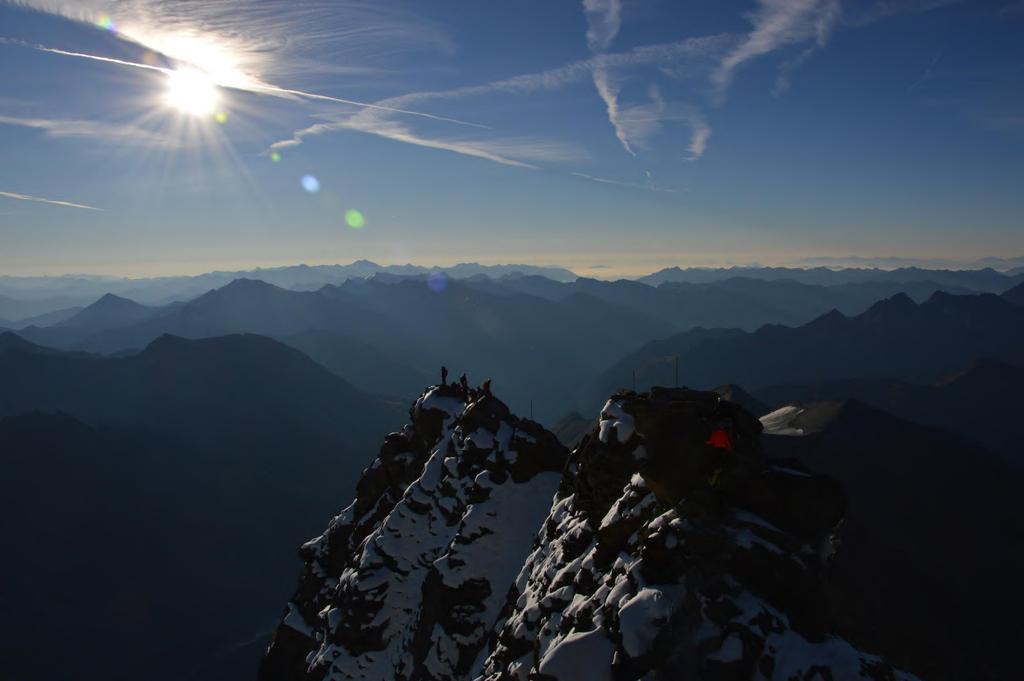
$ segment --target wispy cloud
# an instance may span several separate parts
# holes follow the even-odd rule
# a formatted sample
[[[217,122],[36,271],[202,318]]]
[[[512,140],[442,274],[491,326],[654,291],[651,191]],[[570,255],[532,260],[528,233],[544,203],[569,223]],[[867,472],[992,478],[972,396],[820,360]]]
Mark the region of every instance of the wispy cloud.
[[[705,154],[712,130],[706,119],[695,109],[689,113],[686,119],[692,130],[691,139],[688,148],[689,156],[686,160],[694,161],[699,159]]]
[[[588,47],[595,52],[607,50],[613,40],[617,35],[621,27],[621,5],[620,0],[583,0],[584,11],[587,23],[587,31],[586,36]]]
[[[608,70],[602,68],[594,71],[592,75],[594,84],[600,97],[605,105],[609,121],[613,127],[617,138],[627,153],[636,157],[636,153],[632,148],[629,135],[624,125],[620,119],[620,109],[618,99],[619,89],[617,84],[610,75]]]
[[[658,85],[650,85],[647,91],[648,101],[641,103],[624,105],[620,108],[618,99],[610,99],[609,107],[614,105],[614,109],[609,111],[609,117],[615,127],[616,135],[626,150],[635,157],[638,151],[648,149],[653,138],[661,132],[666,122],[680,122],[690,126],[691,133],[686,160],[697,160],[705,153],[711,133],[711,128],[706,119],[695,106],[682,102],[666,102]]]
[[[667,104],[656,84],[647,88],[648,102],[624,104],[620,97],[621,90],[619,78],[613,71],[632,64],[613,63],[602,63],[591,69],[592,79],[597,92],[605,107],[606,114],[618,140],[627,153],[636,158],[638,149],[646,148],[649,140],[661,131],[663,121],[678,120],[686,121],[692,128],[687,160],[698,160],[706,150],[711,131],[710,125],[692,105],[677,103]],[[600,57],[621,29],[621,6],[619,0],[582,0],[587,24],[587,46]],[[721,36],[713,36],[712,40],[721,42]]]
[[[233,78],[236,86],[316,74],[318,67],[330,64],[350,64],[357,72],[363,64],[377,65],[390,56],[411,51],[437,51],[451,55],[456,48],[450,36],[438,25],[422,17],[374,3],[352,0],[296,2],[289,0],[234,0],[230,2],[177,2],[170,0],[7,0],[12,3],[91,25],[108,18],[119,37],[182,63],[192,64],[215,75]]]
[[[730,34],[716,34],[690,38],[674,42],[653,44],[613,53],[606,53],[575,61],[547,70],[514,76],[477,85],[467,86],[440,91],[419,91],[376,102],[402,106],[439,99],[448,100],[463,99],[497,93],[524,95],[540,91],[551,91],[591,78],[593,71],[644,66],[669,66],[699,70],[706,64],[718,58],[736,43],[736,37]]]
[[[917,89],[930,79],[934,70],[942,56],[942,52],[941,50],[935,54],[925,69],[921,72],[920,76],[911,83],[907,90],[907,95],[911,94]]]
[[[587,25],[586,37],[588,46],[592,52],[600,53],[606,50],[621,29],[621,6],[619,0],[583,0],[583,7]],[[608,119],[614,130],[617,138],[627,153],[635,157],[636,153],[632,147],[629,134],[620,120],[619,89],[618,83],[607,67],[600,67],[593,70],[592,77],[595,88],[605,107]]]
[[[669,188],[658,186],[652,183],[645,184],[628,182],[601,177],[579,172],[572,172],[570,175],[598,183],[619,186],[627,188],[663,193],[678,194],[677,190]]]
[[[779,67],[775,84],[772,90],[772,94],[776,97],[779,97],[790,90],[792,83],[793,73],[814,54],[815,48],[811,47],[805,49],[794,58],[784,61]]]
[[[539,163],[574,162],[587,160],[587,153],[576,145],[549,139],[531,138],[496,138],[484,139],[432,137],[416,132],[403,121],[384,118],[378,115],[364,116],[357,114],[333,123],[327,123],[319,130],[314,130],[317,126],[296,132],[293,138],[282,143],[275,143],[274,148],[293,145],[311,134],[321,134],[330,130],[345,129],[361,132],[408,144],[450,152],[512,166],[535,169],[539,168]]]
[[[106,143],[122,143],[134,145],[159,147],[180,145],[181,140],[163,135],[157,132],[129,124],[111,124],[85,120],[36,118],[0,115],[0,124],[42,130],[47,136],[56,138],[79,137],[98,140]]]
[[[275,142],[267,149],[274,150],[298,146],[307,138],[343,130],[350,130],[427,148],[436,149],[491,161],[505,165],[535,169],[539,167],[536,163],[583,161],[588,157],[585,151],[579,146],[548,139],[534,138],[453,138],[431,137],[415,131],[404,122],[377,115],[361,115],[357,114],[331,116],[325,121],[295,131],[290,138]]]
[[[715,93],[719,98],[724,97],[738,69],[748,61],[775,51],[784,46],[814,40],[819,48],[826,44],[840,16],[841,8],[838,0],[758,0],[758,7],[747,16],[753,28],[738,46],[726,55],[712,75],[711,80]]]
[[[832,33],[842,27],[860,28],[895,15],[927,12],[958,3],[963,0],[878,0],[874,2],[848,3],[840,6],[839,0],[758,0],[759,9],[749,16],[754,29],[741,44],[725,58],[711,78],[717,98],[721,99],[731,83],[737,69],[745,62],[793,44],[812,43],[794,57],[781,62],[772,92],[773,96],[780,96],[790,89],[794,72],[818,51],[825,47]],[[930,68],[922,78],[926,80],[930,72]]]
[[[449,151],[509,165],[535,167],[541,163],[577,161],[586,157],[586,152],[576,145],[552,140],[530,138],[474,139],[430,136],[414,131],[410,125],[397,121],[389,113],[389,109],[423,105],[427,102],[464,100],[495,94],[525,95],[540,91],[553,91],[592,77],[594,73],[603,70],[648,65],[691,65],[708,63],[724,52],[735,40],[729,35],[713,35],[669,43],[648,45],[616,53],[607,53],[576,61],[545,71],[523,74],[482,84],[437,91],[420,91],[377,101],[378,109],[367,109],[351,114],[328,115],[326,120],[296,131],[288,138],[273,143],[269,148],[276,149],[298,146],[307,138],[344,130],[352,130],[421,146]]]
[[[875,2],[854,4],[849,6],[843,16],[843,24],[853,27],[861,27],[892,16],[903,14],[911,14],[927,12],[960,3],[964,0],[876,0]]]
[[[65,207],[97,211],[102,211],[103,209],[87,205],[61,200],[51,199],[29,195],[11,192],[0,191],[0,197],[18,200],[41,203]]]

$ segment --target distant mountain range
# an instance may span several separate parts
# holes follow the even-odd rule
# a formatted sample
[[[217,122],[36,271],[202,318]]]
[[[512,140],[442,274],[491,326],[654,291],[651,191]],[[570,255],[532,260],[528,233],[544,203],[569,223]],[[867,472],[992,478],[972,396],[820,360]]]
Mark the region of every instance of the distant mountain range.
[[[670,332],[672,326],[628,309],[611,309],[599,299],[578,293],[556,303],[525,295],[495,295],[452,279],[443,293],[436,293],[420,280],[404,279],[389,283],[372,280],[355,280],[309,292],[286,290],[255,280],[239,280],[187,303],[115,328],[68,326],[23,329],[20,334],[36,343],[106,352],[142,347],[165,332],[192,339],[247,331],[291,340],[329,367],[350,368],[358,355],[363,366],[352,374],[366,382],[361,387],[377,394],[409,386],[409,379],[394,378],[402,372],[417,379],[436,375],[441,364],[450,364],[456,376],[464,371],[478,381],[491,366],[499,369],[491,378],[505,386],[525,406],[536,395],[539,409],[554,407],[555,399],[541,401],[540,395],[565,395],[569,382],[587,375],[592,366],[605,364],[632,346],[634,337],[654,337]],[[586,335],[587,343],[575,342],[581,333]],[[618,323],[608,323],[609,313]]]
[[[165,333],[194,339],[236,333],[257,333],[288,342],[368,393],[409,397],[444,364],[475,377],[487,372],[518,410],[533,410],[538,418],[553,421],[564,414],[556,411],[574,400],[579,386],[592,381],[598,367],[606,367],[648,341],[700,326],[709,328],[735,325],[750,331],[769,323],[799,326],[834,308],[851,315],[863,312],[878,298],[901,292],[924,301],[943,285],[926,281],[810,285],[787,280],[728,279],[709,284],[667,283],[657,287],[626,280],[609,282],[587,279],[564,282],[519,272],[496,278],[474,275],[464,279],[428,280],[424,277],[381,273],[307,291],[285,289],[259,280],[241,279],[182,303],[147,307],[112,293],[50,326],[33,325],[17,331],[21,336],[42,345],[110,354],[138,350]]]
[[[775,267],[687,268],[670,267],[640,278],[640,282],[656,285],[668,282],[699,283],[708,283],[730,278],[743,277],[766,280],[787,279],[806,284],[827,285],[862,283],[930,281],[943,287],[952,286],[980,292],[1000,293],[1020,282],[1022,275],[1016,272],[1004,273],[988,267],[981,269],[927,269],[916,267],[903,267],[895,269],[865,268],[849,267],[840,269],[819,266],[807,268]]]
[[[484,265],[465,263],[447,267],[427,267],[411,265],[379,265],[367,260],[360,260],[347,265],[301,265],[228,272],[218,271],[192,276],[174,276],[134,279],[98,276],[72,275],[53,277],[18,277],[0,276],[0,317],[15,321],[64,308],[87,305],[104,294],[111,293],[148,305],[164,305],[172,302],[192,299],[212,289],[222,287],[237,279],[255,279],[284,288],[300,290],[314,290],[329,284],[339,284],[351,278],[366,278],[378,273],[405,276],[423,276],[435,272],[457,279],[479,276],[499,277],[514,273],[538,275],[561,281],[571,281],[576,275],[564,268],[527,265]]]
[[[108,292],[152,307],[190,300],[237,279],[255,279],[291,290],[315,290],[327,285],[338,285],[351,279],[364,279],[372,276],[407,277],[444,277],[452,279],[498,279],[536,276],[563,283],[573,282],[578,276],[564,268],[520,264],[500,265],[461,264],[448,267],[427,267],[411,265],[382,265],[363,260],[344,265],[302,265],[228,272],[220,271],[191,276],[175,276],[133,279],[79,275],[51,277],[20,277],[0,276],[0,319],[8,320],[4,327],[19,328],[33,324],[44,326],[40,315],[86,306]],[[868,284],[899,284],[926,283],[933,288],[919,293],[926,296],[936,289],[954,293],[973,291],[999,293],[1024,280],[1024,271],[1004,268],[1012,262],[1000,262],[978,264],[987,268],[973,270],[913,267],[886,269],[858,267],[841,269],[821,267],[804,268],[786,267],[669,268],[638,279],[643,283],[655,285],[666,282],[706,284],[728,279],[787,280],[813,285]],[[875,299],[897,292],[891,289],[874,292]],[[900,289],[917,298],[919,294],[909,289]],[[989,268],[989,264],[1006,271]]]
[[[625,357],[599,375],[582,396],[584,406],[597,404],[603,396],[620,387],[645,387],[673,384],[677,364],[680,384],[702,387],[734,382],[753,392],[777,384],[811,384],[835,380],[891,379],[929,384],[984,357],[1019,365],[1024,363],[1024,308],[992,294],[956,296],[938,292],[920,305],[902,293],[880,302],[853,318],[833,311],[799,327],[767,325],[752,333],[735,330],[694,330],[650,343]]]
[[[916,267],[934,269],[973,269],[990,268],[1006,272],[1010,272],[1024,268],[1024,256],[1012,257],[984,257],[973,260],[941,258],[885,257],[840,256],[813,256],[801,258],[793,264],[803,266],[854,267],[892,269],[903,267]]]

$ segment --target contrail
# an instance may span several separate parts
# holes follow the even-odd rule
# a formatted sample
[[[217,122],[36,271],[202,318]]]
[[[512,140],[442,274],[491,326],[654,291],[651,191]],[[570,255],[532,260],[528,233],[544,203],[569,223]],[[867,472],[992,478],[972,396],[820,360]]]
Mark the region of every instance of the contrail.
[[[353,100],[324,95],[269,85],[258,85],[253,88],[251,92],[265,92],[269,94],[288,94],[311,99],[329,101],[371,109],[382,110],[402,114],[423,117],[443,122],[447,122],[465,126],[490,130],[489,126],[437,115]]]
[[[48,53],[81,58],[108,63],[156,71],[164,73],[169,73],[172,69],[108,57],[64,50],[40,45],[36,45],[17,40],[5,38],[0,38],[0,42],[4,43],[28,48]]]
[[[382,110],[394,113],[415,116],[476,128],[489,129],[488,126],[438,115],[320,94],[285,88],[263,83],[259,83],[247,88],[218,84],[219,87],[257,93],[281,96],[288,95],[309,99],[328,101],[370,109]],[[155,71],[167,74],[172,73],[173,69],[97,55],[64,50],[7,38],[0,38],[0,43],[20,46],[47,53],[80,58],[107,63]]]
[[[91,206],[66,201],[50,199],[17,193],[0,191],[0,197],[4,197],[14,199],[48,204],[60,206],[76,208],[97,211],[102,211],[103,209]]]

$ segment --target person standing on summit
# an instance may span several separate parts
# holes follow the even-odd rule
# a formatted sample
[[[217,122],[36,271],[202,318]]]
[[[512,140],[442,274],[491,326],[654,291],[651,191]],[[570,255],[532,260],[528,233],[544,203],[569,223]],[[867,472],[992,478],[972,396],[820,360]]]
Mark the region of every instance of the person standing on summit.
[[[448,370],[446,366],[442,364],[441,371],[441,382],[442,386],[446,386],[447,384]]]

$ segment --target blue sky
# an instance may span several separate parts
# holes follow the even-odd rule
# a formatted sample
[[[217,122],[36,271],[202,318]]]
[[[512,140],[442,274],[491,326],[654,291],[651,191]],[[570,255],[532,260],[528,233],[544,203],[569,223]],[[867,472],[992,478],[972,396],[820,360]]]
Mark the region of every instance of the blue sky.
[[[1024,254],[1024,40],[1024,3],[1017,1],[888,0],[884,2],[825,0],[546,0],[500,3],[428,2],[169,2],[165,0],[0,0],[0,145],[0,274],[84,272],[145,275],[359,259],[441,265],[461,261],[559,263],[589,273],[635,274],[670,265],[790,262],[805,256],[969,257]],[[348,226],[352,210],[365,218],[361,228]]]

